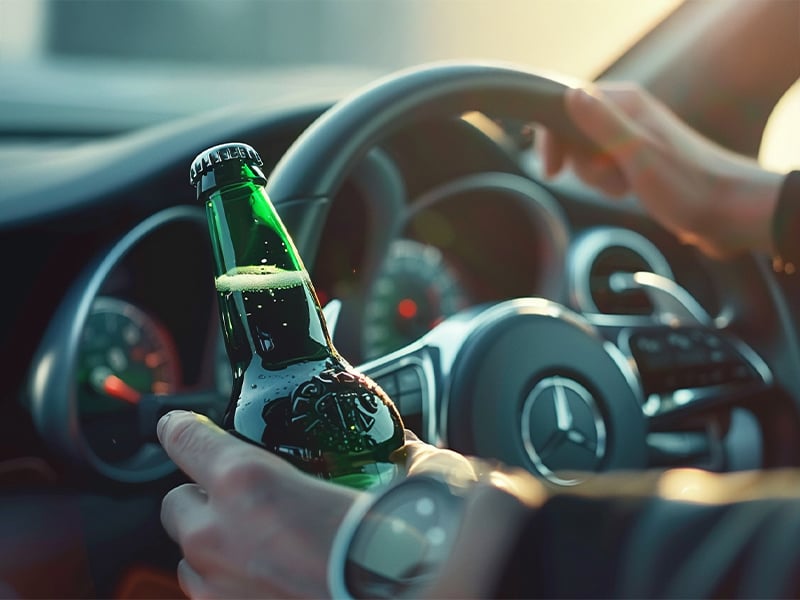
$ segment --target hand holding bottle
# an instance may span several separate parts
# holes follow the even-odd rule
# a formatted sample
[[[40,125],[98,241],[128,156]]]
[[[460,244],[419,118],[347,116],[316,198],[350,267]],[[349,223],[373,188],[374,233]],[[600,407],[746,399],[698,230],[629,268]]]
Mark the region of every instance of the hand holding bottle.
[[[326,573],[328,557],[335,532],[358,493],[344,486],[336,486],[302,473],[287,462],[255,446],[229,435],[204,417],[186,411],[175,411],[160,419],[158,436],[167,453],[195,483],[184,484],[170,491],[163,500],[161,516],[166,531],[181,547],[184,557],[178,568],[179,581],[183,590],[191,597],[209,598],[328,597]]]
[[[735,154],[709,141],[687,126],[664,105],[640,88],[625,84],[600,83],[594,88],[568,90],[565,98],[567,111],[577,126],[602,149],[600,153],[591,154],[569,147],[552,132],[543,129],[536,135],[546,176],[553,176],[567,165],[583,180],[613,198],[633,193],[653,218],[684,242],[693,244],[712,257],[727,257],[749,250],[771,251],[771,220],[782,176],[765,170],[752,160]]]
[[[168,535],[180,545],[184,557],[177,568],[182,590],[191,598],[241,598],[290,597],[323,598],[332,596],[328,584],[329,562],[335,535],[352,504],[363,492],[329,484],[300,472],[286,461],[230,435],[199,414],[175,410],[159,420],[158,437],[166,452],[195,483],[184,484],[170,491],[163,500],[161,518]],[[531,475],[511,470],[492,478],[492,485],[475,486],[468,499],[459,546],[428,589],[419,589],[419,597],[463,597],[488,592],[527,506],[544,500],[544,490]],[[426,444],[406,430],[406,446],[392,458],[403,462],[408,475],[436,475],[463,482],[474,480],[490,464]]]

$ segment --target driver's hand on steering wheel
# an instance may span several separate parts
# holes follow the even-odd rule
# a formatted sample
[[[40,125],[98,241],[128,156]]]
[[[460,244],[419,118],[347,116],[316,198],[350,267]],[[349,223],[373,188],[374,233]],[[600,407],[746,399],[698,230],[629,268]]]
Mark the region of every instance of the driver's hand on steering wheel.
[[[567,165],[585,182],[612,197],[634,194],[650,215],[684,242],[693,244],[712,257],[727,257],[749,250],[772,251],[771,220],[783,175],[767,171],[751,159],[737,155],[711,142],[687,126],[663,104],[644,90],[632,85],[601,82],[590,88],[568,90],[565,97],[567,112],[578,128],[602,150],[593,154],[570,146],[551,131],[540,128],[536,136],[545,175],[554,176]]]

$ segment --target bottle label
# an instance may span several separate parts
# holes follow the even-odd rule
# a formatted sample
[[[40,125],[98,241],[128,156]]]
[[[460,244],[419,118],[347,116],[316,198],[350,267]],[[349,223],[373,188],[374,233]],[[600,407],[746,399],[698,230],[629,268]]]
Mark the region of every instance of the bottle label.
[[[339,432],[344,439],[348,437],[362,441],[359,436],[370,431],[375,423],[375,416],[379,407],[378,400],[365,379],[359,378],[354,374],[344,371],[337,372],[331,369],[324,371],[298,387],[292,397],[292,420],[303,426],[306,433],[318,427],[327,427],[330,431]]]
[[[262,410],[263,429],[260,436],[253,436],[278,454],[293,456],[308,461],[323,460],[344,460],[366,452],[371,452],[395,438],[399,429],[400,420],[391,401],[375,383],[360,374],[332,365],[329,360],[320,371],[318,363],[299,364],[291,376],[287,370],[282,378],[287,382],[305,368],[310,371],[303,381],[287,394],[265,403]],[[238,404],[243,409],[250,402],[251,394],[245,394]],[[280,386],[276,382],[269,386],[277,392]],[[327,465],[333,471],[338,470]]]

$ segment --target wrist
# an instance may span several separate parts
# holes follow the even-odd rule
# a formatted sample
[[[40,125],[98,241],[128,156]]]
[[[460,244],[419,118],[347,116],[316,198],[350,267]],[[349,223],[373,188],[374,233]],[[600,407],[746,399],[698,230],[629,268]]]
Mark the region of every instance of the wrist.
[[[351,509],[336,535],[329,562],[328,579],[332,596],[346,598],[427,596],[438,597],[461,597],[489,592],[508,550],[515,541],[519,523],[530,507],[540,504],[545,496],[544,488],[527,473],[482,471],[477,481],[422,475],[409,477],[376,495],[366,496]]]
[[[781,174],[765,170],[755,164],[745,165],[736,173],[728,177],[727,187],[729,191],[726,195],[729,200],[718,203],[719,219],[716,223],[727,223],[720,236],[720,244],[727,249],[729,254],[736,254],[749,251],[754,251],[775,254],[775,247],[773,233],[774,216],[779,194],[784,178]]]

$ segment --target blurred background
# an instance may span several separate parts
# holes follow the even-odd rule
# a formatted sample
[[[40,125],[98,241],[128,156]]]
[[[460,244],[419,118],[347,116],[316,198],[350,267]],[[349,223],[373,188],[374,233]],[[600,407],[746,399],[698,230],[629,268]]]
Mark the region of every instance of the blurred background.
[[[341,63],[392,69],[428,60],[469,56],[508,60],[562,71],[578,77],[591,77],[677,5],[675,0],[213,0],[0,0],[0,54],[5,60],[69,56],[259,66]]]
[[[20,135],[81,132],[112,133],[236,102],[302,95],[304,88],[329,88],[333,97],[389,71],[430,60],[458,58],[505,60],[582,79],[592,79],[676,7],[681,0],[0,0],[0,133]],[[779,107],[761,158],[778,169],[800,164],[800,146],[788,132],[800,130],[800,89],[796,86]]]

